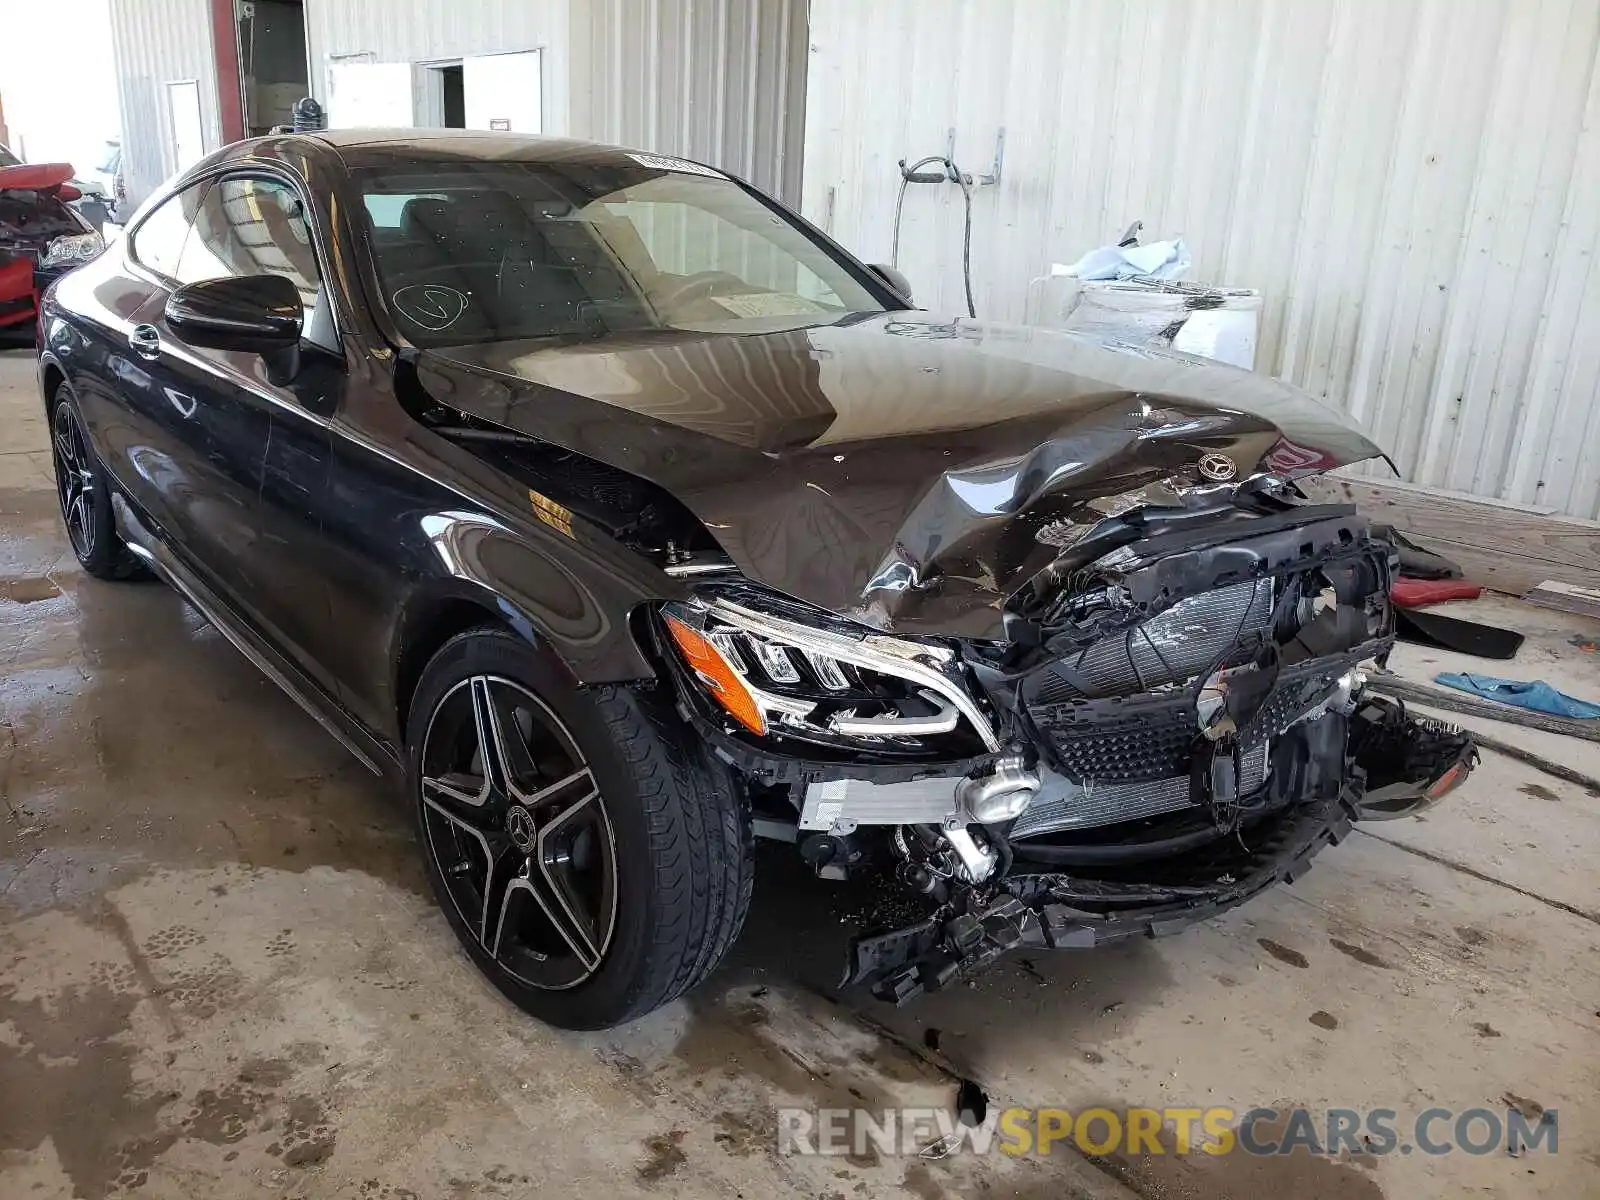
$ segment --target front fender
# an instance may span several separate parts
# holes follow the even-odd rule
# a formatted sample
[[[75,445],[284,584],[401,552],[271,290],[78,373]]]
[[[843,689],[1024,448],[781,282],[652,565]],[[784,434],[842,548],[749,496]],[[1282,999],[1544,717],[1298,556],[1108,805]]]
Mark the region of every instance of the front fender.
[[[422,517],[421,524],[441,572],[407,597],[396,631],[403,652],[406,635],[431,610],[463,603],[477,604],[557,661],[564,672],[580,685],[650,678],[656,673],[644,649],[637,643],[627,615],[640,597],[618,595],[616,589],[603,594],[582,574],[492,515],[466,511],[445,511]]]

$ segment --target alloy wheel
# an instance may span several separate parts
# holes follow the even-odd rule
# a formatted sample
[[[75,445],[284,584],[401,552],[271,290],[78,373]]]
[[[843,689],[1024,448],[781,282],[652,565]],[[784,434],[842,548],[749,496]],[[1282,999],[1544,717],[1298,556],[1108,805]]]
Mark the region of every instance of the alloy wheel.
[[[58,493],[63,519],[74,549],[80,558],[87,558],[93,554],[95,538],[93,506],[96,502],[95,479],[80,426],[70,406],[62,403],[57,409],[53,434],[53,454]]]
[[[524,985],[551,991],[575,987],[601,969],[614,932],[617,908],[617,869],[614,831],[596,780],[570,733],[545,703],[524,686],[498,676],[476,675],[459,682],[441,699],[430,718],[422,747],[420,797],[426,845],[455,909],[485,955]]]

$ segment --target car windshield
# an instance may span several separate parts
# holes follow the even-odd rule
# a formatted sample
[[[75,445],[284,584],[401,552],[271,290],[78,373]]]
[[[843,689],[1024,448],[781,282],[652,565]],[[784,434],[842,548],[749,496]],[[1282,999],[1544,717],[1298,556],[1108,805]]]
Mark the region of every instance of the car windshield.
[[[594,338],[666,329],[706,332],[765,333],[835,323],[850,314],[885,309],[862,277],[862,268],[839,258],[777,210],[726,177],[691,163],[639,154],[628,163],[426,163],[402,172],[391,168],[357,170],[382,297],[403,335],[422,347],[548,337]]]
[[[4,145],[0,143],[0,167],[21,165],[21,160],[17,157]]]

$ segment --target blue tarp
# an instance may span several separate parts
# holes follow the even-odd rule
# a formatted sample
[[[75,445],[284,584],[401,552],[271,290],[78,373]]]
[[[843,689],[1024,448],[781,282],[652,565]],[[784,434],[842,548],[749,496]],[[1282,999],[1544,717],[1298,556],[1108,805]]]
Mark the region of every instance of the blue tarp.
[[[1527,709],[1564,717],[1584,719],[1600,719],[1600,705],[1566,695],[1542,680],[1528,682],[1466,673],[1440,673],[1434,678],[1438,683],[1489,699]]]

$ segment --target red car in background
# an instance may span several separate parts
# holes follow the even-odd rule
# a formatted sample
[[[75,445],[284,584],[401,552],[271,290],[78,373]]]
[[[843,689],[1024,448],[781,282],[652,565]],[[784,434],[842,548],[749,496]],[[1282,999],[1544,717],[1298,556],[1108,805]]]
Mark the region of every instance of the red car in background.
[[[101,235],[69,203],[79,198],[78,190],[69,184],[74,169],[68,164],[24,164],[0,144],[0,337],[33,339],[39,297],[50,283],[72,268],[94,258],[105,247]]]

